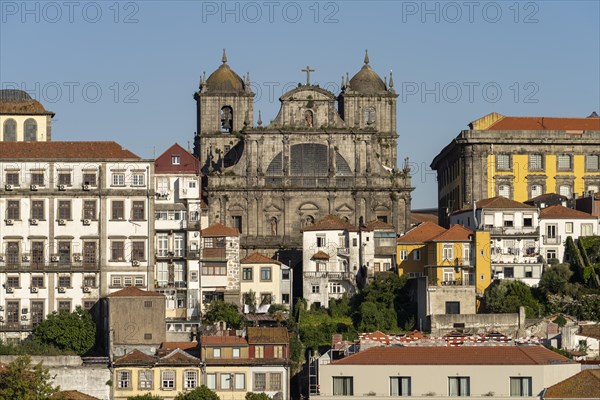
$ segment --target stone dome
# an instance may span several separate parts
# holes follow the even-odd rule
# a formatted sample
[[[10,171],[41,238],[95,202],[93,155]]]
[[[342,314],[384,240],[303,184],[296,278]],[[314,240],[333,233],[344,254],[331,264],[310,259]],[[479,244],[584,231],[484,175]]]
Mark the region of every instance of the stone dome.
[[[21,114],[28,115],[40,114],[49,115],[53,115],[53,113],[46,110],[42,104],[33,98],[25,91],[16,89],[2,89],[0,92],[0,114],[8,114],[17,115]]]
[[[365,53],[364,65],[350,80],[349,90],[356,92],[367,94],[374,94],[387,91],[386,85],[376,72],[370,67],[369,62],[368,53]]]
[[[224,49],[223,53],[222,64],[210,75],[206,81],[207,90],[211,92],[223,92],[228,93],[245,91],[245,84],[241,77],[230,68],[227,63],[227,58]]]

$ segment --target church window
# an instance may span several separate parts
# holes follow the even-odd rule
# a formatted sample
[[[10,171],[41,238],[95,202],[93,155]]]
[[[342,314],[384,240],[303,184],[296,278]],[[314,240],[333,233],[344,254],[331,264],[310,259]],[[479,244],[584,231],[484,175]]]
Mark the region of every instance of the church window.
[[[30,118],[25,121],[24,126],[24,140],[27,141],[36,141],[37,139],[37,124],[35,120],[31,118]]]
[[[17,126],[16,121],[13,119],[7,119],[4,123],[3,141],[9,142],[13,142],[17,140],[16,130]]]
[[[558,170],[570,170],[572,169],[571,156],[567,154],[562,154],[564,155],[558,155],[557,160],[557,164]]]
[[[233,130],[233,111],[232,107],[228,106],[225,106],[221,108],[220,118],[221,122],[221,132],[231,133]]]
[[[365,126],[370,127],[374,126],[375,125],[376,117],[375,109],[371,107],[364,109],[364,122]]]

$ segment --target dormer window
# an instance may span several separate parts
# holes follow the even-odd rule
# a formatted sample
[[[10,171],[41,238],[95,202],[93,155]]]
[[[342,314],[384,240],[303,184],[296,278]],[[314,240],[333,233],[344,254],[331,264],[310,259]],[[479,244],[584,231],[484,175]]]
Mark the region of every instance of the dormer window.
[[[171,157],[171,161],[172,165],[180,165],[180,155],[172,155]]]

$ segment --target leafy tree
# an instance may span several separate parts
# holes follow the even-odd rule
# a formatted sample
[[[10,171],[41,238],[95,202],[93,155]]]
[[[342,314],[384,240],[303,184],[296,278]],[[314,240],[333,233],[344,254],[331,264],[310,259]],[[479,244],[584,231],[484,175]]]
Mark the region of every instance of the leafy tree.
[[[76,310],[71,313],[63,312],[50,314],[46,319],[36,326],[33,332],[33,340],[44,344],[51,345],[62,350],[71,350],[79,355],[83,355],[93,347],[95,343],[96,326],[90,314],[79,306],[77,306]]]
[[[187,392],[183,393],[179,393],[175,398],[175,400],[220,400],[220,397],[214,392],[204,385],[196,388],[192,391]]]
[[[264,392],[258,393],[251,392],[247,392],[245,398],[245,400],[273,400],[273,398],[265,393]]]
[[[503,280],[498,284],[494,284],[487,289],[484,295],[485,305],[488,312],[497,313],[518,313],[520,305],[525,307],[527,317],[531,318],[539,315],[541,308],[540,304],[533,295],[531,288],[521,281],[511,281]]]
[[[149,393],[142,395],[130,396],[126,399],[129,400],[163,400],[163,398],[159,396],[150,394],[151,393]]]
[[[558,264],[547,268],[546,268],[540,280],[538,287],[543,294],[551,293],[554,294],[564,294],[567,290],[567,286],[573,274],[568,264]]]
[[[224,321],[229,327],[236,329],[242,328],[243,318],[237,306],[233,304],[218,300],[219,301],[212,301],[206,308],[206,310],[203,319],[204,324],[212,325],[220,321]]]
[[[49,399],[52,394],[58,392],[58,387],[53,387],[50,381],[50,375],[48,369],[43,367],[41,363],[32,368],[30,364],[32,359],[28,356],[20,356],[8,365],[6,369],[0,372],[0,399],[39,400]]]
[[[391,321],[387,321],[382,311],[375,302],[366,301],[360,305],[360,319],[357,327],[359,331],[366,332],[370,332],[381,329],[382,330],[388,330]],[[393,323],[395,326],[395,316],[394,314]]]

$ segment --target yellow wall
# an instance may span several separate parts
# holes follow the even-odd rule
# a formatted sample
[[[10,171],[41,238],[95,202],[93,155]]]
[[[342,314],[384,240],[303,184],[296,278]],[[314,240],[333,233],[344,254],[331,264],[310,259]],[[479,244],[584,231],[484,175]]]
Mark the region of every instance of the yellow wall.
[[[424,268],[427,263],[428,254],[427,253],[426,245],[423,243],[410,244],[398,243],[397,248],[398,272],[400,276],[410,273],[418,273],[416,272],[424,273]],[[414,250],[421,250],[421,257],[420,261],[415,261],[413,257],[414,257]],[[407,252],[407,259],[402,261],[400,254],[403,249]]]
[[[246,393],[252,391],[250,385],[250,368],[247,366],[206,366],[206,374],[216,374],[217,387],[215,391],[221,399],[244,400]],[[238,374],[243,373],[245,376],[245,388],[242,390],[236,390],[235,389],[221,390],[220,387],[221,379],[220,374],[231,375],[229,374]]]
[[[114,400],[124,400],[130,397],[150,393],[161,397],[166,400],[172,399],[179,393],[183,391],[184,385],[184,373],[191,370],[196,371],[198,379],[197,386],[203,385],[203,377],[200,368],[192,366],[181,367],[177,366],[168,366],[152,368],[145,368],[134,366],[128,367],[119,367],[114,370],[113,376]],[[161,370],[171,370],[175,371],[175,390],[165,390],[161,389]],[[144,389],[139,389],[138,376],[138,371],[150,370],[153,374],[153,386],[152,390]],[[119,371],[131,371],[131,389],[119,389],[118,386]]]
[[[475,231],[475,269],[474,273],[475,277],[476,293],[483,294],[485,290],[491,283],[491,265],[490,242],[490,233],[485,231]]]
[[[233,359],[233,347],[229,345],[229,347],[224,346],[222,347],[215,345],[213,346],[207,346],[203,348],[203,354],[205,358],[202,359],[209,360],[214,359],[214,348],[221,348],[221,355],[218,359]],[[247,346],[234,347],[240,349],[240,354],[239,358],[247,359],[249,356],[249,350]]]

